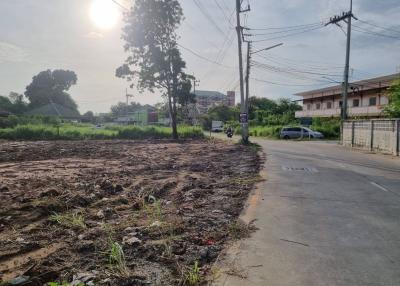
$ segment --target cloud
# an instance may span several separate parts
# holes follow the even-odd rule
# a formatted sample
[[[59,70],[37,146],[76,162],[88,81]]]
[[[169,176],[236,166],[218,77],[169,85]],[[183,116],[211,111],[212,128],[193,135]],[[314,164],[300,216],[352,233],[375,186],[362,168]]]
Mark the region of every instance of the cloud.
[[[84,35],[85,38],[96,39],[100,39],[104,37],[105,36],[101,33],[93,31],[90,32]]]
[[[27,61],[28,53],[22,48],[18,46],[5,42],[0,42],[0,63],[11,62],[23,62]]]

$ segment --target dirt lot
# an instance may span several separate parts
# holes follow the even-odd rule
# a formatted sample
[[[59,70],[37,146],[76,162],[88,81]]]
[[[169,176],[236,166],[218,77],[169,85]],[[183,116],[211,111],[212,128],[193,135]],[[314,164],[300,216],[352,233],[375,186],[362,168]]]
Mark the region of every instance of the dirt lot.
[[[199,140],[181,143],[141,141],[17,142],[0,143],[0,283],[9,280],[16,285],[41,285],[53,281],[67,281],[73,285],[195,285],[210,273],[210,265],[217,257],[225,242],[244,234],[248,228],[236,221],[250,190],[258,179],[260,161],[254,149],[225,143]]]

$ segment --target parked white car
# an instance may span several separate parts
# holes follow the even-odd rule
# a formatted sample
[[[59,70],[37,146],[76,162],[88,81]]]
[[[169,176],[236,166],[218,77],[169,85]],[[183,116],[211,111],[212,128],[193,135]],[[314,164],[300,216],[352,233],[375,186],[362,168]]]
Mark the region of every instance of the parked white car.
[[[315,131],[312,130],[306,127],[286,127],[281,130],[280,134],[280,138],[283,139],[290,139],[305,138],[309,138],[314,139],[312,138],[320,139],[324,138],[323,134],[319,132]]]
[[[224,123],[221,121],[212,121],[211,131],[214,132],[223,132],[224,130]]]

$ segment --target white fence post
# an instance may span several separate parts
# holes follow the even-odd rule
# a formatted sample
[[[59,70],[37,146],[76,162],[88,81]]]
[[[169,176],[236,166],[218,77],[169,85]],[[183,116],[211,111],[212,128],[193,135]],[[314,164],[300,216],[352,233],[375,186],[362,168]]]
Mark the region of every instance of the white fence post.
[[[400,120],[395,120],[394,124],[395,124],[394,134],[395,138],[395,143],[393,147],[393,153],[395,156],[399,156],[400,148],[400,129]]]

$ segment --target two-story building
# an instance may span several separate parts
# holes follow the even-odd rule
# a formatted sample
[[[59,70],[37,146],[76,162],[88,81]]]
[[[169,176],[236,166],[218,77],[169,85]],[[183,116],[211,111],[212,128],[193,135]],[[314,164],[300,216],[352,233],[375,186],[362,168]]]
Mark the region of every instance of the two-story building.
[[[383,111],[383,107],[388,104],[388,99],[386,93],[393,81],[400,78],[400,74],[394,74],[385,76],[349,83],[348,100],[348,116],[353,117],[380,117]],[[337,117],[341,116],[342,98],[342,84],[330,87],[294,94],[303,98],[302,102],[303,110],[296,112],[296,118],[323,117]]]

